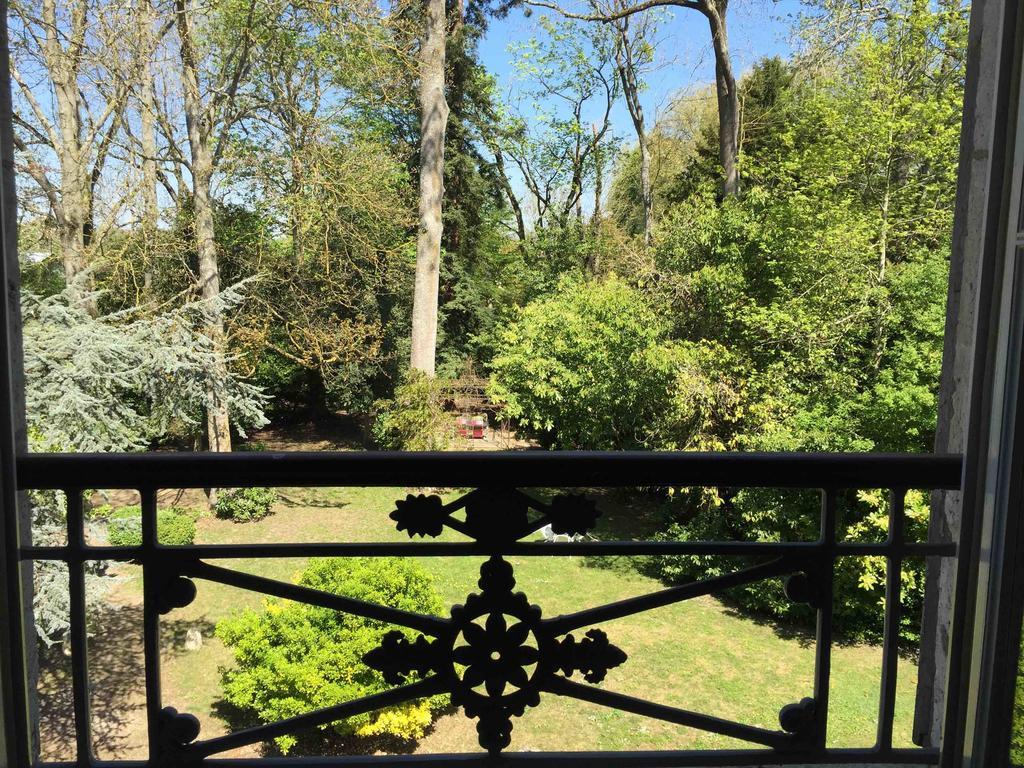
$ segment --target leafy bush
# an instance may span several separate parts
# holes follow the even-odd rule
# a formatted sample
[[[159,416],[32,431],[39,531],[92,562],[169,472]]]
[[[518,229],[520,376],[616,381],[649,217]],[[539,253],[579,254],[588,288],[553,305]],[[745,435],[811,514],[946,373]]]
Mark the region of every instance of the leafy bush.
[[[378,401],[375,405],[376,416],[373,427],[374,439],[384,449],[417,451],[430,450],[446,450],[454,436],[454,424],[452,416],[445,408],[446,393],[450,391],[451,381],[438,377],[431,377],[418,370],[409,370],[396,388],[393,400]]]
[[[381,674],[364,664],[362,656],[378,646],[386,633],[395,629],[392,625],[321,607],[269,599],[262,611],[251,610],[218,623],[215,634],[233,650],[235,667],[223,672],[222,683],[226,701],[263,721],[273,721],[389,689]],[[299,578],[299,585],[410,611],[439,615],[443,606],[430,576],[413,561],[396,558],[350,558],[342,559],[313,559]],[[352,717],[327,725],[342,737],[387,735],[407,740],[422,738],[434,712],[446,703],[441,696]],[[276,745],[285,753],[297,742],[294,736],[276,738]]]
[[[216,517],[224,519],[230,519],[236,522],[247,522],[260,520],[270,515],[272,506],[277,501],[277,493],[273,489],[263,488],[237,488],[222,490],[218,492],[214,506]]]
[[[815,540],[819,530],[819,501],[808,492],[745,489],[728,504],[714,494],[688,493],[670,504],[670,509],[681,502],[689,511],[670,523],[659,537],[663,540],[691,541],[704,540],[786,541]],[[836,567],[834,607],[834,625],[838,634],[846,639],[875,641],[881,639],[886,565],[885,557],[840,557]],[[753,614],[787,622],[810,620],[814,612],[805,604],[792,602],[784,593],[784,579],[765,579],[728,591],[727,600]],[[862,492],[842,501],[845,523],[839,533],[842,540],[878,543],[886,540],[888,521],[888,496],[881,492]],[[674,556],[649,559],[646,563],[649,572],[667,582],[676,583],[722,575],[754,563],[718,556]],[[903,562],[901,599],[902,611],[901,637],[911,643],[919,641],[918,624],[923,603],[925,572],[922,559],[912,557]],[[906,536],[909,541],[926,539],[929,515],[928,496],[920,491],[908,491],[906,498]]]
[[[59,561],[39,561],[35,564],[33,584],[34,590],[33,611],[37,637],[48,648],[61,641],[68,642],[71,610],[67,564]],[[67,501],[65,493],[53,490],[34,490],[28,492],[32,515],[32,536],[34,542],[47,546],[59,546],[66,541],[67,529],[66,519]],[[103,599],[112,583],[107,571],[107,561],[87,561],[83,563],[86,579],[87,608],[91,617],[99,606],[104,604]],[[87,531],[91,534],[94,528],[91,519],[87,524]]]
[[[505,404],[505,412],[549,447],[569,449],[597,449],[725,447],[715,438],[716,425],[726,418],[735,398],[729,371],[731,360],[725,348],[713,343],[670,342],[665,339],[666,327],[640,292],[613,276],[605,280],[583,283],[564,281],[556,293],[525,306],[518,319],[501,333],[496,356],[492,362],[491,397]]]
[[[247,440],[234,443],[231,449],[237,452],[265,452],[269,450],[265,442],[258,440]]]
[[[198,515],[194,510],[176,507],[157,510],[157,537],[160,544],[171,546],[193,544],[196,533],[195,521]],[[141,510],[138,505],[117,508],[110,511],[107,517],[107,531],[109,544],[113,546],[140,546],[142,542]]]

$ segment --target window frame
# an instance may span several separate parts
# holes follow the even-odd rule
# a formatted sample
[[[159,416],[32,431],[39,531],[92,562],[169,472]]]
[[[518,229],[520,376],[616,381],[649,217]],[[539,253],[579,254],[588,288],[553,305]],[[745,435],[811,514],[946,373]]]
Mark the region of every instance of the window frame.
[[[1024,526],[1020,517],[1024,498],[1024,259],[1024,218],[1020,218],[1024,172],[1024,105],[1021,57],[1024,14],[1020,0],[976,0],[973,8],[957,213],[960,228],[970,225],[964,200],[971,193],[986,195],[982,233],[962,256],[981,261],[963,496],[964,501],[943,740],[939,760],[945,768],[1001,765],[1007,763],[1015,676],[1024,606]],[[22,384],[17,244],[17,212],[7,28],[7,0],[0,0],[0,219],[3,252],[0,309],[5,324],[0,337],[0,502],[3,506],[3,545],[0,549],[0,616],[5,617],[0,644],[0,768],[31,765],[34,757],[31,673],[34,662],[30,637],[31,606],[25,598],[32,571],[18,558],[18,550],[27,544],[28,527],[16,487],[18,457],[26,450]],[[974,131],[977,116],[988,115],[992,134]],[[976,154],[980,147],[989,152],[979,164]]]

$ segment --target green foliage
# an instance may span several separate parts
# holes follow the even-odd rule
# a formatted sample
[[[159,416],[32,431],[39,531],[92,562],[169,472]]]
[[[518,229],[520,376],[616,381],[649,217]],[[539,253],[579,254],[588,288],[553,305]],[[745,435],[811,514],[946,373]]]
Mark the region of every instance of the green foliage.
[[[239,523],[258,521],[270,515],[272,511],[272,506],[277,500],[277,494],[274,489],[254,487],[227,489],[218,491],[214,505],[215,514],[219,518],[232,520]]]
[[[93,318],[79,305],[72,303],[66,292],[45,298],[27,294],[22,297],[26,406],[33,451],[111,451],[142,450],[177,424],[196,430],[203,419],[209,390],[215,386],[225,393],[233,423],[242,429],[267,423],[262,410],[265,398],[260,390],[229,371],[221,382],[211,381],[218,374],[211,340],[202,330],[208,302],[193,302],[162,314],[146,316],[136,309]],[[237,289],[225,290],[215,303],[226,309],[238,304],[242,297]]]
[[[64,291],[42,297],[31,294],[22,295],[26,410],[30,451],[142,451],[174,430],[195,433],[204,418],[208,390],[216,384],[225,392],[233,421],[240,429],[264,424],[262,391],[229,370],[221,382],[214,381],[218,369],[209,337],[202,331],[209,302],[191,302],[157,315],[135,308],[93,318]],[[60,640],[68,630],[68,585],[66,565],[41,561],[34,570],[35,597],[33,604],[38,637],[48,645]],[[40,545],[59,545],[66,535],[66,502],[62,493],[31,492],[33,539]],[[90,561],[86,565],[89,606],[98,606],[110,583],[104,562]],[[226,310],[242,301],[238,289],[227,289],[216,303]],[[176,538],[194,534],[193,523],[169,522]]]
[[[745,488],[727,502],[714,493],[688,489],[675,495],[666,506],[666,515],[673,520],[657,538],[672,541],[740,540],[745,541],[812,541],[819,534],[820,503],[816,493]],[[885,585],[885,557],[842,557],[837,562],[834,605],[835,627],[844,639],[875,641],[881,640]],[[811,621],[815,613],[806,605],[792,602],[784,595],[782,579],[765,579],[729,591],[726,598],[749,613],[785,622]],[[841,540],[877,543],[885,541],[888,528],[888,493],[862,492],[840,500],[844,518],[839,534]],[[679,583],[731,573],[744,563],[734,558],[711,556],[673,556],[646,560],[645,569],[668,583]],[[902,611],[901,637],[911,644],[918,642],[918,624],[923,604],[925,570],[923,560],[911,558],[903,562],[901,599]],[[927,539],[929,507],[927,494],[909,490],[905,502],[907,540],[918,541]]]
[[[654,253],[632,275],[671,324],[668,336],[695,342],[716,342],[732,352],[744,383],[729,445],[758,450],[929,450],[934,432],[957,153],[964,43],[959,17],[945,10],[930,11],[919,5],[898,6],[891,24],[861,34],[846,52],[843,63],[814,76],[799,76],[776,59],[762,62],[744,79],[746,129],[743,162],[744,194],[719,203],[713,196],[714,174],[701,165],[699,151],[685,172],[691,178],[678,189],[679,201],[662,217]]]
[[[195,522],[197,514],[193,509],[172,507],[157,510],[157,537],[160,544],[171,546],[188,545],[194,543],[196,532]],[[112,509],[106,517],[108,542],[112,546],[138,546],[142,545],[141,510],[139,506],[135,505]]]
[[[261,612],[251,610],[217,624],[216,635],[233,651],[235,666],[223,672],[222,682],[225,700],[263,722],[271,722],[389,689],[381,674],[364,664],[361,657],[378,646],[392,625],[313,605],[269,599]],[[342,559],[313,559],[298,580],[302,586],[408,611],[439,615],[443,607],[430,576],[414,561],[397,558],[350,558]],[[422,736],[445,699],[436,697],[355,716],[324,726],[343,736],[389,736],[412,741]],[[296,743],[293,735],[276,738],[276,744],[285,754]]]
[[[494,399],[505,404],[505,412],[551,447],[573,449],[685,448],[716,443],[715,428],[724,418],[734,395],[725,378],[730,355],[717,345],[667,342],[665,325],[649,306],[646,297],[615,276],[603,280],[587,282],[565,281],[552,295],[528,304],[516,320],[500,334],[492,369],[490,392]]]
[[[375,404],[374,438],[382,448],[393,450],[426,451],[447,449],[454,437],[454,421],[451,413],[446,410],[446,400],[451,391],[451,382],[442,378],[428,376],[421,371],[408,370],[402,382],[396,388],[393,400],[382,400]]]
[[[819,71],[796,71],[774,59],[759,63],[743,82],[745,120],[742,195],[722,201],[715,198],[713,116],[696,131],[692,157],[677,179],[660,222],[653,251],[633,263],[629,278],[642,289],[655,317],[665,318],[664,338],[730,350],[728,369],[739,382],[722,437],[725,447],[773,451],[928,451],[934,436],[955,181],[965,45],[963,19],[959,7],[896,3],[886,24],[858,30],[849,40],[842,59]],[[726,503],[709,494],[681,493],[668,505],[663,536],[668,539],[814,540],[818,534],[819,501],[812,495],[748,489]],[[869,558],[843,558],[837,570],[836,614],[838,631],[852,637],[878,638],[884,577],[881,562]],[[733,591],[730,598],[746,610],[785,621],[810,614],[784,597],[780,580],[768,580]],[[877,540],[883,537],[887,513],[883,496],[867,494],[845,500],[847,536]],[[736,564],[710,558],[670,558],[650,565],[661,578],[674,582],[720,574]],[[921,565],[909,561],[904,567],[904,637],[913,638],[923,589]],[[908,526],[922,536],[928,510],[925,497],[908,495]],[[545,387],[557,379],[537,371]]]

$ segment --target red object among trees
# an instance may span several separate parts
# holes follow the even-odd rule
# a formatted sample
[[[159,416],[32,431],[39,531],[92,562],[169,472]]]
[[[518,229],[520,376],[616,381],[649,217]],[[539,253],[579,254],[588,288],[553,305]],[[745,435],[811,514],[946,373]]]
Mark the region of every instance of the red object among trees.
[[[483,439],[485,435],[485,431],[487,424],[486,416],[459,416],[456,421],[457,433],[459,437],[470,439]]]

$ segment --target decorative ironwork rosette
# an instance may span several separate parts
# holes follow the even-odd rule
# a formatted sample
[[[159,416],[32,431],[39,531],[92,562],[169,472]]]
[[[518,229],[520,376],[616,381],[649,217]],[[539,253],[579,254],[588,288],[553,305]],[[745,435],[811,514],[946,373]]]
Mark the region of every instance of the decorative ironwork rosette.
[[[540,607],[531,604],[523,592],[514,592],[515,581],[511,564],[499,557],[493,557],[482,565],[479,583],[482,592],[468,595],[465,604],[452,607],[449,633],[431,642],[422,635],[411,641],[399,630],[387,634],[380,646],[364,656],[365,663],[382,672],[387,682],[394,684],[405,682],[410,675],[435,673],[448,684],[454,704],[461,706],[467,716],[476,719],[480,746],[495,754],[510,744],[513,717],[521,716],[528,707],[536,706],[549,680],[559,673],[568,677],[579,671],[589,683],[602,681],[609,670],[625,662],[626,653],[610,643],[604,632],[592,628],[579,643],[570,633],[559,639],[542,618]]]

